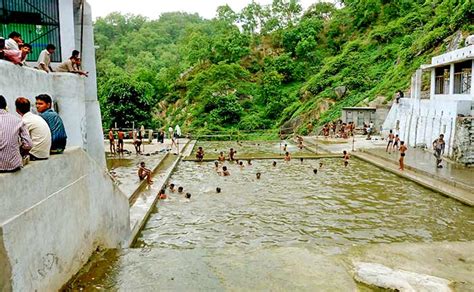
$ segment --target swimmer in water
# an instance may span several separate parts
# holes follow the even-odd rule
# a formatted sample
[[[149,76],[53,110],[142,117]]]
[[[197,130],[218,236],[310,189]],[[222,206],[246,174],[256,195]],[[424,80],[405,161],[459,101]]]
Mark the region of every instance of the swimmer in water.
[[[348,152],[344,150],[343,152],[343,156],[344,166],[347,167],[349,163],[350,156]]]
[[[165,193],[165,189],[162,189],[160,190],[158,196],[159,194],[159,199],[162,200],[167,199],[167,195]]]
[[[252,165],[252,161],[250,159],[247,161],[249,166]]]
[[[276,167],[277,164],[276,161],[272,161],[274,162],[272,163],[273,167]]]
[[[221,193],[221,188],[219,187],[217,187],[216,190],[217,193]]]
[[[316,174],[318,173],[318,170],[317,169],[313,169],[313,173]]]
[[[256,173],[256,178],[259,179],[261,178],[261,173],[259,172]]]
[[[175,184],[171,183],[169,186],[169,188],[171,192],[175,192]]]
[[[220,152],[220,154],[218,158],[219,163],[220,162],[224,162],[226,159],[223,152]]]
[[[224,167],[223,165],[221,175],[224,176],[230,176],[230,173],[225,165]]]
[[[239,165],[242,170],[244,167],[244,165],[242,161],[241,162],[240,160]]]
[[[321,169],[323,167],[323,163],[321,161],[319,164],[319,168]]]
[[[179,187],[178,188],[178,193],[181,193],[179,194],[183,193],[183,189],[184,190],[182,186],[181,186]]]
[[[219,166],[219,165],[218,161],[215,161],[214,163],[216,171],[218,170]]]
[[[283,151],[286,152],[287,152],[287,144],[284,144]]]
[[[288,151],[285,153],[285,156],[284,160],[287,161],[291,161],[291,156],[289,152]]]
[[[301,165],[302,164],[303,164],[304,159],[302,158],[300,158]]]
[[[191,194],[190,193],[186,193],[185,196],[186,199],[190,199],[191,198]]]

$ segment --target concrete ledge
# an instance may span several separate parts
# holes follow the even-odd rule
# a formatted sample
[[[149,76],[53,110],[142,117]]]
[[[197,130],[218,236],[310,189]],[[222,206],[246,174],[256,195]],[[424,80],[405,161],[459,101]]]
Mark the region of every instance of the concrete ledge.
[[[427,188],[448,196],[470,206],[474,206],[474,193],[465,190],[442,182],[437,179],[427,176],[415,170],[406,169],[403,171],[398,170],[398,166],[391,162],[387,162],[387,160],[376,157],[366,153],[352,152],[352,156],[372,164],[382,169],[393,173],[399,176],[415,182]]]
[[[120,246],[130,233],[128,201],[126,197],[113,182],[106,171],[100,167],[86,152],[79,148],[71,148],[61,155],[52,156],[49,160],[32,162],[19,172],[0,175],[0,183],[3,197],[0,206],[1,219],[0,224],[0,261],[3,265],[0,280],[0,291],[49,291],[58,290],[73,275],[77,272],[88,259],[97,246],[112,248]]]
[[[155,180],[153,185],[155,189],[151,189],[147,192],[143,189],[137,189],[138,192],[133,204],[130,209],[130,225],[131,233],[126,245],[130,247],[133,245],[139,233],[144,226],[159,199],[157,195],[159,190],[164,187],[176,166],[181,160],[182,156],[175,156],[167,155],[154,170]],[[183,153],[191,146],[189,140],[183,148]],[[160,176],[156,178],[157,171],[163,171]],[[174,159],[169,166],[165,165],[168,161]],[[191,143],[193,147],[195,145]]]
[[[437,180],[445,183],[457,188],[461,188],[467,191],[474,193],[474,187],[471,186],[461,182],[450,179],[447,179],[437,175],[428,172],[411,166],[409,165],[405,165],[405,169],[409,170]],[[359,150],[362,152],[386,161],[387,161],[387,159],[377,154],[372,152],[368,152],[367,150]],[[398,166],[398,164],[396,161],[388,160],[389,161]],[[474,169],[473,171],[473,180],[474,178]]]

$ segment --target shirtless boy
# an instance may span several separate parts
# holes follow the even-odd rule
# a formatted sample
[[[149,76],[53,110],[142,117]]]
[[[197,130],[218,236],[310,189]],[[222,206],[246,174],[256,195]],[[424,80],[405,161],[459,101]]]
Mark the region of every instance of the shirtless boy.
[[[151,170],[145,167],[145,162],[141,162],[138,171],[138,176],[140,180],[142,180],[146,179],[148,184],[152,184],[151,175]]]
[[[196,153],[196,158],[199,162],[203,161],[204,155],[204,151],[202,147],[198,147],[198,149]]]
[[[111,127],[108,134],[108,137],[110,145],[110,152],[111,154],[115,154],[116,150],[115,149],[115,139],[114,135],[113,130]]]
[[[220,154],[218,158],[219,163],[220,162],[224,162],[226,159],[223,152],[220,152]]]
[[[398,134],[396,135],[395,136],[392,149],[394,151],[396,149],[398,150],[399,149],[400,139]]]
[[[125,135],[123,131],[120,129],[119,128],[118,135],[118,152],[123,154],[124,150],[124,139]]]
[[[404,170],[404,158],[406,155],[407,148],[403,140],[402,142],[401,140],[399,149],[400,153],[399,166],[400,166],[399,170]]]
[[[229,160],[232,161],[234,160],[234,156],[236,153],[233,148],[230,148],[229,155]]]
[[[350,156],[348,152],[345,149],[343,152],[343,156],[344,166],[347,167],[349,163]]]
[[[291,156],[289,152],[288,151],[285,153],[285,156],[284,160],[287,161],[291,161]]]
[[[393,148],[393,146],[395,135],[394,135],[392,130],[390,130],[388,137],[388,143],[386,148],[386,152],[391,153],[390,150],[391,145]]]

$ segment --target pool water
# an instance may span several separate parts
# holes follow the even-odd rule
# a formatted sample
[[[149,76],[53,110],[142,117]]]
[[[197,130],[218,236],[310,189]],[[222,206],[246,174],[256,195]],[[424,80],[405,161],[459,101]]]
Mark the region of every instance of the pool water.
[[[315,154],[305,149],[300,149],[293,143],[289,141],[231,141],[233,142],[225,141],[198,141],[193,150],[192,156],[194,157],[199,146],[203,148],[207,157],[213,157],[217,158],[220,152],[224,152],[224,155],[228,156],[230,148],[232,148],[237,151],[236,158],[240,157],[255,156],[255,157],[273,155],[279,155],[283,156],[285,152],[284,151],[285,144],[287,145],[286,150],[292,154]]]
[[[219,176],[213,162],[180,162],[169,180],[193,195],[189,201],[184,195],[167,191],[168,199],[159,201],[136,242],[133,248],[96,254],[77,276],[68,283],[65,290],[106,291],[349,291],[378,291],[357,285],[345,266],[345,257],[350,249],[380,243],[428,243],[440,241],[472,241],[474,237],[474,209],[372,165],[352,158],[348,167],[344,167],[342,159],[326,158],[285,161],[281,159],[263,160],[252,160],[252,165],[245,164],[243,168],[231,162],[219,165],[219,170],[226,164],[231,176]],[[232,147],[241,155],[258,156],[280,156],[279,142],[242,142],[200,142],[195,148],[203,146],[207,154],[227,150]],[[293,145],[288,146],[293,155],[299,150]],[[261,172],[261,179],[256,178],[256,172]],[[216,192],[217,187],[222,189],[221,193]]]
[[[352,160],[346,169],[341,160],[335,159],[284,162],[280,159],[274,168],[269,160],[254,160],[253,165],[242,168],[234,164],[226,163],[232,175],[224,177],[218,175],[213,163],[181,162],[169,182],[184,187],[184,191],[192,194],[191,200],[186,200],[182,194],[169,193],[169,199],[160,202],[139,237],[137,246],[184,249],[203,247],[216,248],[230,246],[279,246],[316,245],[322,247],[334,248],[371,243],[449,241],[473,240],[474,231],[474,213],[472,208],[361,161]],[[256,179],[256,172],[262,172],[261,180]],[[217,186],[223,190],[220,194],[216,193]],[[319,169],[315,175],[312,169]],[[319,168],[320,161],[324,165]]]

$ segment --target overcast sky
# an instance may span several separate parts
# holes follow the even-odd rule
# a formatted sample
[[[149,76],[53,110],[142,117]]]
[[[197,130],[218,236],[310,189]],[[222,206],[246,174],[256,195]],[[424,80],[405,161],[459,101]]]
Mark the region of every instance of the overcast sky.
[[[95,17],[104,16],[112,12],[117,11],[123,13],[141,14],[152,19],[158,18],[161,13],[167,12],[182,11],[190,13],[197,13],[203,17],[208,18],[214,18],[217,7],[222,5],[229,4],[234,11],[239,11],[248,4],[252,0],[88,0],[92,7],[93,16]],[[318,2],[318,0],[299,0],[304,9],[308,7],[313,3]],[[272,0],[257,0],[255,1],[261,4],[268,4],[272,2]]]

